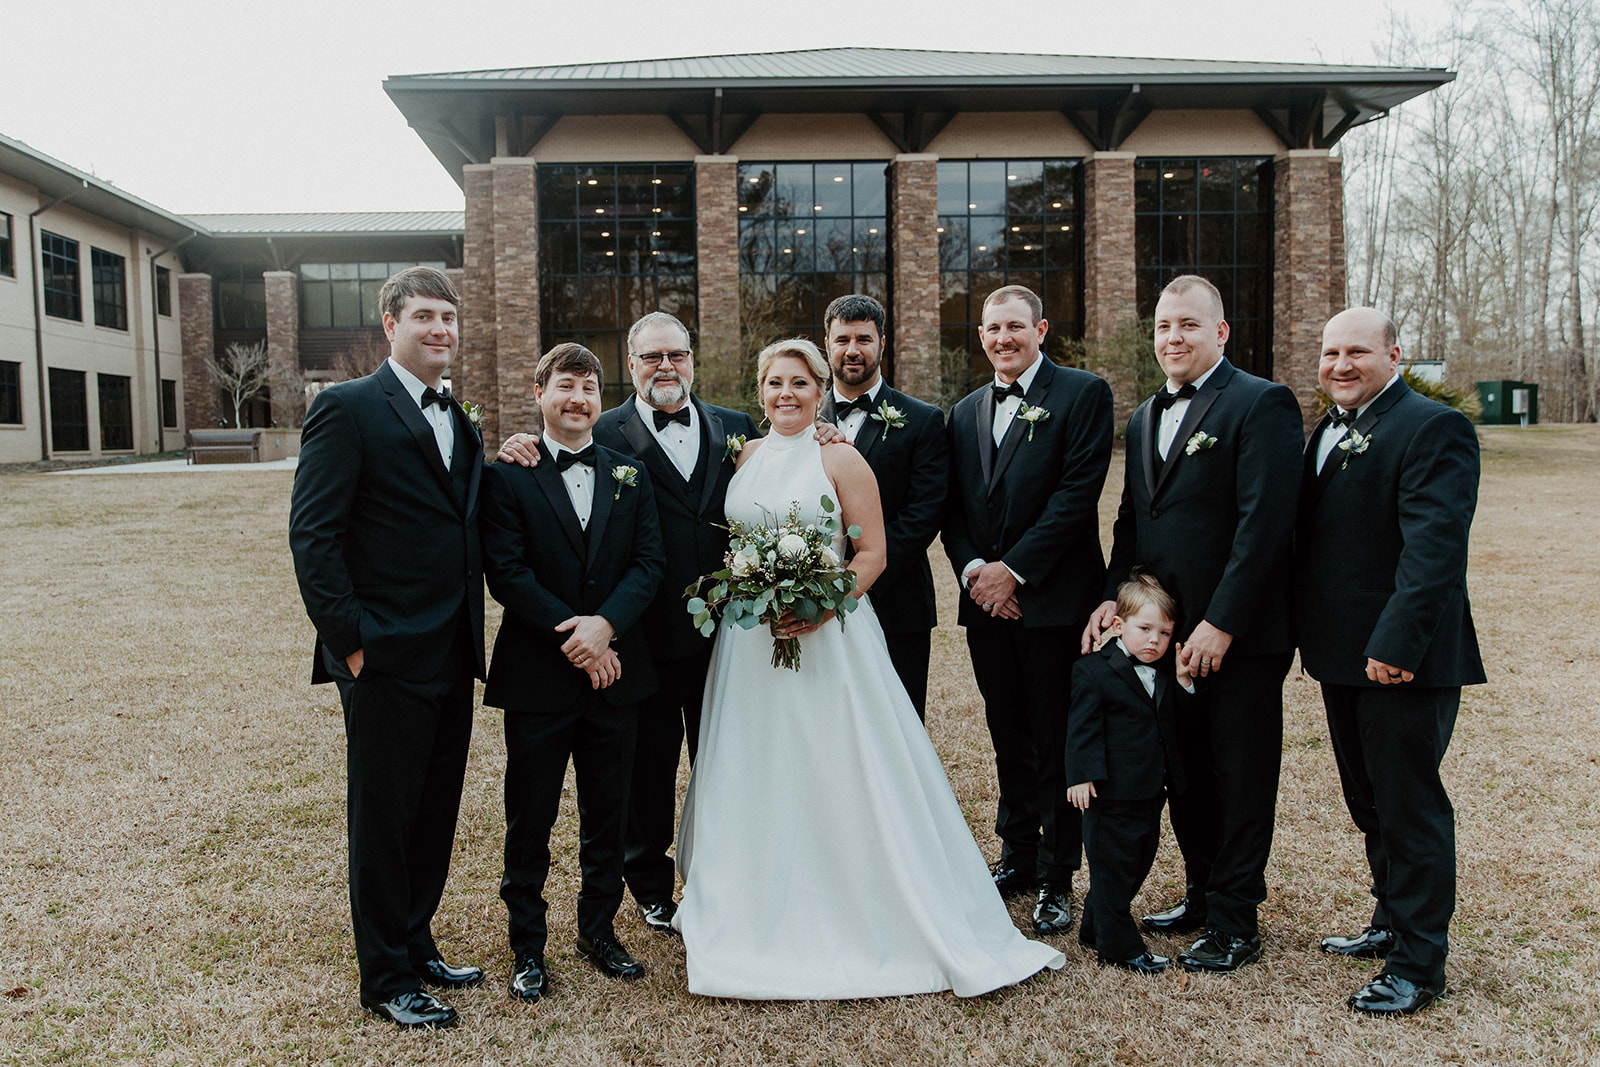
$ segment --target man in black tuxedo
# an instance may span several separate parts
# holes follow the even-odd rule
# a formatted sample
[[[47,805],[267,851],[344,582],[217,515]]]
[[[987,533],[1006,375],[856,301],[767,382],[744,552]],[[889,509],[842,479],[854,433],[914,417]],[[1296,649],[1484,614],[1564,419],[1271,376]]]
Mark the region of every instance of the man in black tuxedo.
[[[1444,993],[1449,922],[1455,905],[1454,811],[1438,773],[1458,712],[1462,686],[1486,682],[1466,587],[1468,541],[1478,493],[1480,448],[1468,418],[1409,389],[1399,372],[1400,349],[1392,321],[1372,308],[1351,308],[1333,317],[1325,327],[1318,381],[1335,404],[1314,429],[1306,447],[1295,552],[1294,625],[1303,667],[1320,684],[1346,804],[1365,840],[1376,902],[1371,922],[1359,936],[1324,938],[1323,951],[1358,958],[1387,957],[1381,972],[1347,1001],[1358,1012],[1408,1015]]]
[[[884,381],[880,370],[886,319],[883,306],[869,295],[848,295],[835,299],[826,310],[824,331],[833,378],[819,417],[836,425],[869,463],[878,485],[888,541],[888,564],[872,589],[871,600],[886,637],[890,658],[916,709],[924,720],[932,630],[937,623],[936,598],[927,551],[943,520],[949,473],[948,448],[942,409],[895,390]]]
[[[1040,353],[1048,328],[1038,296],[1022,286],[1006,286],[990,294],[984,304],[982,338],[996,378],[955,405],[948,422],[951,483],[942,543],[966,591],[957,619],[964,626],[995,752],[1000,793],[996,829],[1002,841],[1001,859],[991,868],[1002,897],[1039,887],[1032,928],[1041,935],[1063,934],[1071,925],[1071,877],[1081,864],[1081,817],[1068,800],[1063,758],[1072,667],[1078,655],[1078,624],[1097,604],[1106,572],[1099,539],[1098,501],[1108,470],[1112,445],[1112,396],[1105,381],[1085,371],[1058,367]]]
[[[483,595],[477,517],[482,444],[458,402],[438,387],[458,344],[459,294],[441,271],[414,266],[390,278],[378,296],[392,354],[373,374],[323,390],[306,415],[291,505],[289,539],[302,598],[317,633],[312,682],[336,681],[343,705],[347,739],[350,895],[363,1007],[403,1027],[453,1026],[458,1014],[419,987],[466,987],[483,981],[481,969],[444,964],[429,929],[446,881],[470,737],[474,678],[483,676]]]
[[[1229,334],[1219,293],[1207,280],[1191,275],[1173,279],[1157,301],[1154,351],[1169,381],[1131,415],[1126,434],[1126,467],[1106,585],[1106,599],[1090,618],[1081,645],[1089,648],[1114,615],[1114,589],[1138,564],[1175,596],[1180,613],[1175,631],[1194,676],[1209,678],[1205,693],[1179,722],[1179,742],[1190,787],[1168,798],[1174,831],[1184,857],[1189,891],[1177,908],[1142,920],[1147,931],[1177,933],[1204,928],[1206,933],[1177,958],[1185,969],[1226,972],[1255,961],[1261,954],[1257,909],[1266,896],[1265,871],[1271,847],[1282,749],[1282,685],[1293,657],[1288,594],[1301,415],[1291,390],[1234,368],[1222,355]]]
[[[530,468],[495,463],[486,481],[481,525],[485,570],[490,592],[506,607],[485,691],[485,704],[506,708],[507,763],[505,789],[507,832],[501,895],[508,907],[514,963],[511,995],[532,1002],[548,991],[544,955],[548,929],[544,886],[550,865],[549,834],[555,821],[569,756],[576,770],[580,814],[578,951],[608,976],[634,979],[644,972],[614,935],[613,920],[623,894],[623,841],[639,706],[657,687],[646,635],[636,626],[657,590],[665,564],[650,479],[622,454],[592,442],[592,429],[600,411],[602,365],[588,349],[568,342],[554,347],[537,365],[534,389],[545,421],[544,462]]]

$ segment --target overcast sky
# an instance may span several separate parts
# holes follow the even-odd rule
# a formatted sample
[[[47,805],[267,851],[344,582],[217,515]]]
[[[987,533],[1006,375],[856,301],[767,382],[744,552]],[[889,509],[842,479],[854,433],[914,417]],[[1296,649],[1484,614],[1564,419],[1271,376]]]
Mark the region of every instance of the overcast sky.
[[[804,3],[624,0],[565,3],[470,0],[427,4],[406,0],[367,4],[324,0],[255,0],[247,5],[191,0],[52,0],[9,20],[5,60],[8,89],[0,95],[0,132],[175,212],[460,209],[461,193],[381,89],[387,75],[582,62],[846,46],[1371,64],[1387,29],[1387,0],[1345,0],[1338,4],[1291,4],[1278,0],[1140,0],[1134,3],[1016,0],[996,5],[950,0],[832,0]],[[1446,14],[1443,0],[1407,0],[1409,17],[1437,24]]]

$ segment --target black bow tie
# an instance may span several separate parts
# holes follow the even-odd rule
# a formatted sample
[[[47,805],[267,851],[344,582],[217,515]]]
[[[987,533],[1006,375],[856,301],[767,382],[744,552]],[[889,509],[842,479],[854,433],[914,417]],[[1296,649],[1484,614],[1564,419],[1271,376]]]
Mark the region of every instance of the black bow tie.
[[[596,453],[593,443],[576,452],[564,450],[558,453],[556,457],[557,468],[559,472],[564,472],[574,464],[581,464],[594,468],[596,464]]]
[[[1336,406],[1329,409],[1328,414],[1331,426],[1337,426],[1350,427],[1357,417],[1357,413],[1353,411],[1346,411]]]
[[[1191,399],[1197,393],[1193,383],[1187,383],[1174,392],[1162,387],[1154,396],[1152,402],[1155,413],[1159,416],[1178,401]]]
[[[688,405],[684,405],[674,412],[669,413],[657,409],[653,410],[654,425],[658,432],[668,425],[675,422],[687,427],[690,425],[690,413]]]
[[[871,397],[864,394],[852,400],[841,400],[835,396],[834,409],[835,419],[842,419],[851,412],[858,410],[864,413],[870,413],[872,409]]]
[[[430,387],[425,387],[421,395],[420,406],[425,411],[430,406],[436,404],[441,408],[446,409],[450,407],[452,398],[449,390],[437,391]]]
[[[996,404],[1002,402],[1011,396],[1022,398],[1025,392],[1019,381],[1004,386],[996,382],[991,387]]]

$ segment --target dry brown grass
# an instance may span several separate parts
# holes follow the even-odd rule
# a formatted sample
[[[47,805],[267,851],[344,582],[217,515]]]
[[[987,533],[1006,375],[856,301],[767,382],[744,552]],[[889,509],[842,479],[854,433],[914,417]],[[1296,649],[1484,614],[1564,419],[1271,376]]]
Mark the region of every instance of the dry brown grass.
[[[1459,810],[1461,887],[1447,1001],[1404,1023],[1355,1018],[1341,1004],[1371,968],[1318,955],[1318,935],[1359,928],[1367,914],[1360,843],[1345,814],[1313,684],[1291,678],[1278,838],[1269,877],[1266,960],[1232,977],[1142,979],[1097,968],[1067,936],[1068,968],[973,1002],[944,995],[856,1003],[746,1004],[689,997],[679,942],[650,936],[627,914],[618,929],[650,971],[637,985],[606,983],[572,955],[576,815],[566,798],[552,888],[554,997],[533,1009],[507,1000],[503,908],[496,895],[502,827],[500,714],[478,716],[453,870],[437,929],[450,959],[482,961],[492,974],[486,987],[450,997],[465,1019],[455,1032],[404,1035],[358,1011],[344,880],[342,728],[333,691],[307,685],[311,631],[297,600],[285,540],[288,474],[0,479],[0,648],[0,1061],[11,1063],[1005,1063],[1588,1063],[1600,1057],[1597,795],[1600,530],[1600,429],[1489,430],[1471,580],[1492,682],[1467,693],[1445,772]],[[981,844],[992,853],[993,765],[959,630],[937,633],[931,730]],[[1165,903],[1182,882],[1176,852],[1168,839],[1141,903]]]

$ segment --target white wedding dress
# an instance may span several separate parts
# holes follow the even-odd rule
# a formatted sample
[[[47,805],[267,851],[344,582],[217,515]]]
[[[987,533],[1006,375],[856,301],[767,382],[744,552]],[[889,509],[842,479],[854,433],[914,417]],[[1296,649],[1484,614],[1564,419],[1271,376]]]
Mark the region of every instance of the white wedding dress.
[[[686,884],[675,922],[685,942],[689,990],[698,995],[754,999],[843,999],[952,991],[959,996],[976,996],[1065,963],[1053,947],[1024,938],[1010,919],[957,803],[933,746],[891,664],[880,624],[866,600],[842,628],[836,620],[800,640],[802,655],[799,672],[771,666],[771,631],[721,623],[711,664],[695,763],[679,829],[677,864]],[[837,501],[810,428],[793,437],[770,435],[732,478],[725,503],[728,518],[751,523],[785,515],[793,500],[810,512],[825,493]]]

